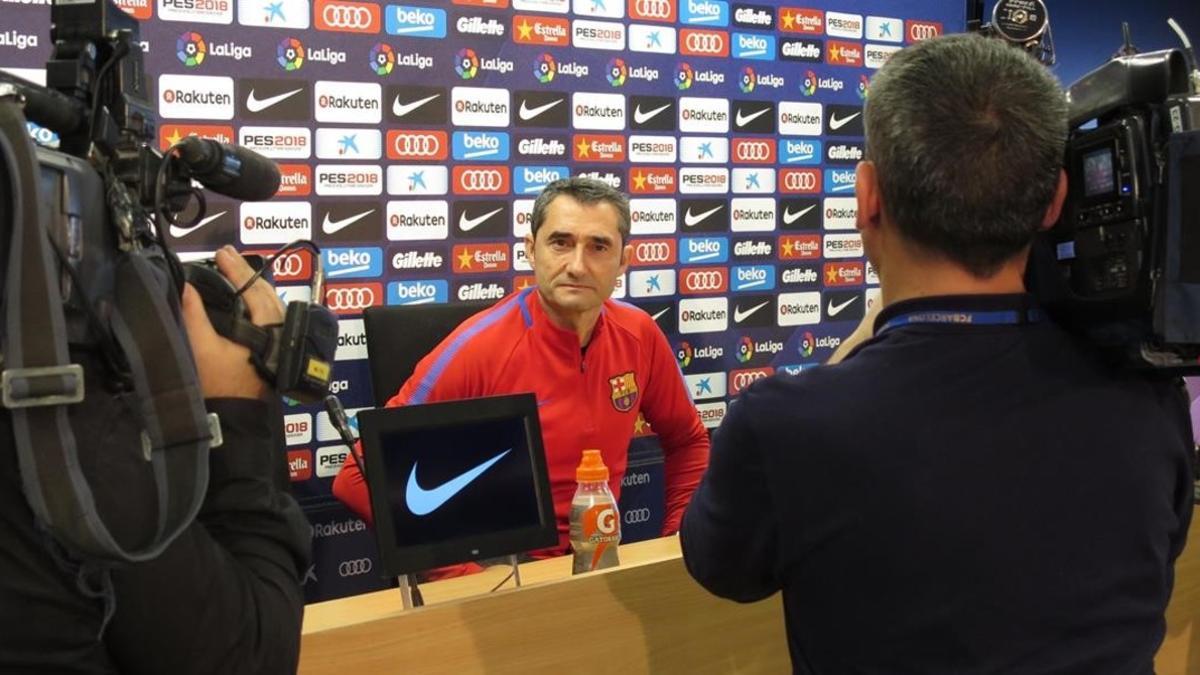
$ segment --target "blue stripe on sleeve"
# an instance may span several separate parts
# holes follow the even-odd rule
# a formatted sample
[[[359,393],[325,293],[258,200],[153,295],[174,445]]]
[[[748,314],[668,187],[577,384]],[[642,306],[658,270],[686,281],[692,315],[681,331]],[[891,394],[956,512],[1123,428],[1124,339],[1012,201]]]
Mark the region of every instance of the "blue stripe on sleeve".
[[[419,384],[408,404],[420,404],[426,402],[433,388],[450,362],[459,350],[472,338],[510,313],[517,303],[509,302],[481,319],[458,335],[439,356]]]

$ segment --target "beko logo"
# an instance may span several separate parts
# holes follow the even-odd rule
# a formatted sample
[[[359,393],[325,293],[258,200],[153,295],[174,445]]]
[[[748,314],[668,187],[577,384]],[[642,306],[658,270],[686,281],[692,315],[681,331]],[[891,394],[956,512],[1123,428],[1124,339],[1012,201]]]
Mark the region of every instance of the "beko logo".
[[[728,258],[728,240],[723,237],[689,237],[681,239],[682,251],[682,257],[681,261],[685,264],[726,262]]]
[[[444,195],[449,191],[449,175],[448,170],[445,166],[392,164],[387,167],[386,174],[386,187],[388,194],[403,196],[421,196]]]
[[[625,25],[620,23],[601,22],[586,20],[575,20],[572,24],[572,42],[574,47],[581,48],[608,50],[624,50],[626,41]]]
[[[233,23],[233,4],[231,0],[158,0],[158,14],[161,19],[169,21],[229,24]]]
[[[781,293],[778,297],[777,304],[777,324],[781,327],[801,325],[811,325],[819,323],[822,315],[820,292]]]
[[[375,247],[349,247],[347,248],[327,248],[322,251],[328,277],[342,279],[379,277],[383,271],[382,258],[383,254],[382,249]]]
[[[382,168],[377,165],[316,165],[316,194],[322,196],[345,195],[382,195],[383,177]]]
[[[729,4],[724,0],[680,0],[680,22],[686,24],[700,24],[720,26],[727,26],[729,22]]]
[[[312,239],[312,222],[311,205],[306,202],[244,202],[240,208],[240,237],[243,244],[280,244],[289,242],[295,239]]]
[[[399,5],[386,5],[385,10],[385,30],[388,34],[416,38],[429,38],[438,39],[446,37],[447,17],[445,10],[423,7]]]
[[[380,31],[382,20],[379,6],[373,3],[332,0],[317,0],[314,10],[314,20],[316,29],[327,31],[375,34]]]
[[[517,194],[533,194],[540,193],[546,186],[555,181],[567,177],[570,173],[566,166],[519,166],[514,168],[513,192]]]
[[[823,237],[823,253],[825,258],[830,259],[861,257],[864,253],[861,237],[856,233],[850,234],[828,234]]]
[[[730,124],[729,100],[721,98],[680,97],[679,102],[679,130],[685,132],[714,133],[728,133]]]
[[[311,133],[308,128],[247,126],[239,129],[239,144],[266,157],[278,159],[308,159],[311,155]]]
[[[460,16],[455,22],[455,29],[458,34],[486,37],[504,37],[506,30],[505,25],[494,18],[485,18],[481,16]]]
[[[315,113],[316,120],[320,122],[367,123],[379,123],[382,119],[382,109],[381,105],[382,89],[380,85],[375,83],[342,82],[334,81],[316,81],[314,89],[316,102]]]
[[[810,165],[816,165],[820,163],[821,157],[822,142],[818,140],[803,140],[781,139],[782,146],[781,150],[783,157],[781,163],[787,164]]]
[[[728,298],[722,297],[712,298],[684,298],[679,301],[678,310],[678,326],[680,334],[689,334],[711,332],[723,332],[728,329],[729,315]]]
[[[856,176],[855,169],[845,168],[843,169],[826,169],[824,173],[824,181],[825,191],[833,193],[854,193]]]
[[[159,113],[166,118],[174,118],[228,120],[234,117],[234,88],[232,78],[212,76],[161,75],[159,79]]]
[[[631,223],[631,234],[636,235],[665,234],[675,233],[676,229],[676,203],[674,199],[630,199]]]
[[[445,304],[448,300],[448,282],[442,278],[434,280],[421,280],[390,282],[387,289],[387,305],[396,305]]]
[[[394,241],[401,240],[419,240],[446,239],[449,231],[449,209],[446,201],[388,201],[387,206],[387,238]]]
[[[744,33],[733,33],[733,58],[761,60],[774,60],[776,56],[776,41],[774,36]]]
[[[572,124],[576,129],[587,130],[622,130],[626,127],[625,114],[625,96],[618,94],[605,94],[589,92],[577,92],[572,95]]]
[[[508,90],[492,88],[468,87],[454,87],[451,92],[452,102],[451,122],[457,126],[508,127],[510,122],[510,103]]]
[[[473,160],[504,161],[509,158],[510,141],[507,132],[465,131],[457,131],[453,133],[452,144],[452,155],[455,160]]]
[[[775,286],[775,267],[767,265],[744,265],[733,267],[730,272],[731,276],[731,290],[736,292],[773,290]]]
[[[822,133],[823,107],[820,103],[781,101],[778,107],[778,133],[782,135],[793,135],[818,136]]]
[[[319,128],[316,135],[316,156],[320,159],[379,159],[382,155],[382,141],[380,131],[373,129],[347,129]]]

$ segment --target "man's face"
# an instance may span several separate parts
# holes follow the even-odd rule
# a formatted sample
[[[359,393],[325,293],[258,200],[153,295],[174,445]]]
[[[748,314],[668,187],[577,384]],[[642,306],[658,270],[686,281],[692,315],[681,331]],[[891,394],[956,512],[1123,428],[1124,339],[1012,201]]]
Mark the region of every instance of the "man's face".
[[[566,195],[560,195],[548,206],[545,220],[534,237],[525,236],[526,253],[534,271],[540,293],[551,309],[563,314],[574,314],[598,308],[611,294],[629,259],[631,246],[623,245],[618,227],[618,211],[609,203],[585,205]]]

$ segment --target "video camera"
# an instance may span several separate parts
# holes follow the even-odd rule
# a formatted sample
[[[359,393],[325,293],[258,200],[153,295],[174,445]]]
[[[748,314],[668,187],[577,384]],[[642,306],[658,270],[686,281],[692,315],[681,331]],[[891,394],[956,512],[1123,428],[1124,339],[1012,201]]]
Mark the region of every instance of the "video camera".
[[[1069,191],[1059,221],[1034,242],[1026,277],[1029,288],[1053,317],[1082,335],[1119,365],[1166,374],[1200,374],[1200,94],[1200,75],[1187,36],[1171,21],[1185,48],[1138,54],[1130,42],[1128,26],[1124,26],[1125,44],[1111,60],[1068,87],[1069,131],[1064,163]],[[1000,0],[994,8],[992,23],[979,26],[982,33],[1008,40],[1051,66],[1055,57],[1043,0]]]
[[[0,394],[13,419],[14,437],[26,498],[37,518],[75,558],[117,563],[155,558],[194,518],[206,494],[208,449],[221,443],[216,416],[206,414],[179,307],[185,279],[196,286],[217,332],[249,347],[256,370],[282,395],[304,403],[318,401],[328,393],[337,336],[337,319],[320,303],[322,274],[314,274],[314,303],[290,302],[282,325],[253,326],[240,297],[266,268],[237,290],[209,263],[181,263],[163,234],[169,225],[191,226],[205,217],[205,198],[197,184],[235,199],[266,200],[274,195],[281,179],[274,163],[252,152],[191,136],[162,152],[153,146],[157,120],[149,103],[137,22],[111,2],[53,1],[51,11],[53,52],[46,69],[45,87],[0,72],[0,223],[8,228],[0,237],[3,355]],[[125,536],[105,524],[80,462],[74,432],[89,433],[102,415],[121,416],[114,427],[138,429],[132,437],[90,438],[89,446],[140,447],[158,487],[160,513],[156,531]],[[29,121],[58,135],[58,151],[32,145]],[[300,245],[316,250],[311,241],[286,245],[277,255]],[[192,213],[190,223],[179,223],[181,213]]]

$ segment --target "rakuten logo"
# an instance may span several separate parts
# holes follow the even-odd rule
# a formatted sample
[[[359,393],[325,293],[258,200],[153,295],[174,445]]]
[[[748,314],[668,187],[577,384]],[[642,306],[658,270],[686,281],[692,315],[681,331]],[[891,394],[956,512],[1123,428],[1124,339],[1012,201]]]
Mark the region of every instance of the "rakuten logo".
[[[856,229],[857,213],[857,203],[855,198],[849,197],[834,198],[829,197],[824,199],[823,206],[823,227],[828,230],[852,230]]]
[[[400,196],[425,196],[444,195],[449,191],[449,175],[448,170],[445,166],[423,165],[388,165],[386,172],[386,187],[388,194]]]
[[[683,97],[679,98],[679,131],[693,133],[728,133],[730,128],[730,107],[728,99],[718,98]]]
[[[735,232],[760,232],[771,231],[775,229],[776,213],[776,201],[772,198],[734,198],[731,202],[731,230]]]
[[[216,120],[228,120],[234,117],[234,88],[232,78],[211,76],[161,75],[158,82],[159,86],[158,106],[160,115],[165,118],[178,118]]]
[[[240,241],[245,244],[282,244],[298,239],[312,239],[312,222],[311,205],[306,202],[243,202],[240,207]]]
[[[624,50],[626,41],[625,25],[618,23],[602,22],[586,20],[575,20],[572,24],[572,42],[574,47],[581,48],[607,50]]]
[[[821,103],[781,101],[778,107],[778,133],[787,136],[801,135],[806,136],[818,136],[822,134],[823,108]]]
[[[381,85],[374,83],[343,82],[333,81],[316,81],[314,89],[316,103],[315,117],[318,122],[335,122],[365,124],[382,122],[382,90]]]
[[[852,234],[826,234],[823,239],[824,257],[828,259],[851,258],[864,256],[864,251],[860,234],[854,233]]]
[[[821,294],[817,292],[801,292],[799,293],[781,293],[777,300],[777,324],[781,327],[801,325],[811,325],[819,323],[821,319]]]
[[[335,361],[357,360],[366,359],[368,355],[367,350],[364,324],[362,319],[338,320],[338,340],[335,355]]]
[[[233,20],[233,0],[158,0],[158,15],[162,20],[195,23],[231,24]]]
[[[631,234],[636,235],[670,234],[676,232],[676,201],[672,199],[630,199],[631,221]]]
[[[726,331],[728,327],[729,317],[728,299],[724,297],[712,298],[687,298],[679,300],[678,311],[678,320],[679,334],[689,334]]]
[[[323,196],[370,196],[382,194],[383,182],[383,172],[381,167],[376,165],[316,165],[316,194]]]
[[[572,95],[572,124],[576,129],[585,130],[623,130],[626,125],[626,113],[625,96],[618,94],[605,94],[589,92],[577,92]]]
[[[725,168],[704,168],[687,167],[679,169],[680,192],[684,194],[723,194],[729,192],[729,170]]]
[[[387,239],[395,241],[428,240],[447,239],[449,231],[449,208],[446,201],[389,201],[386,208],[387,226]]]

